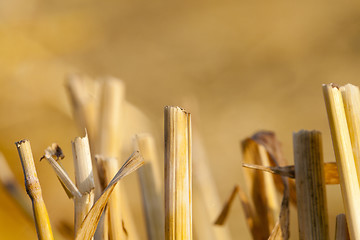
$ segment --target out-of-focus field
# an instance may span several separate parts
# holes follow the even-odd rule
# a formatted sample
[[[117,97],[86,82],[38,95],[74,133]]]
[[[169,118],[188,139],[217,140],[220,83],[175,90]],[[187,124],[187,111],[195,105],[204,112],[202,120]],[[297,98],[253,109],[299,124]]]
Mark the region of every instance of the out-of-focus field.
[[[322,2],[312,1],[202,1],[198,2],[156,1],[80,1],[2,0],[0,7],[0,149],[8,159],[19,182],[23,186],[23,175],[14,142],[24,138],[30,138],[35,159],[39,159],[48,145],[55,141],[62,146],[66,156],[64,163],[65,167],[73,178],[73,167],[70,141],[80,134],[73,121],[70,103],[64,87],[65,76],[70,73],[84,73],[94,77],[110,75],[120,78],[127,84],[126,99],[132,104],[127,106],[124,159],[131,151],[132,132],[149,131],[155,135],[159,150],[159,162],[163,162],[163,106],[168,105],[182,105],[186,98],[197,99],[198,105],[197,128],[201,133],[208,151],[209,161],[222,201],[226,199],[235,183],[243,183],[239,141],[259,130],[265,129],[275,131],[282,142],[286,158],[292,163],[292,133],[301,129],[317,129],[323,133],[324,158],[328,161],[335,161],[322,93],[321,84],[331,82],[360,84],[360,3],[339,1]],[[63,221],[73,224],[73,205],[61,188],[48,163],[36,161],[36,165],[51,220],[54,226]],[[36,239],[35,226],[26,221],[4,190],[0,187],[0,225],[1,239]],[[127,189],[133,189],[130,194],[133,212],[138,220],[140,236],[145,239],[143,217],[136,174],[125,180]],[[234,239],[250,239],[240,204],[235,203],[228,224]],[[331,239],[334,235],[335,216],[343,210],[340,190],[338,186],[327,187]],[[295,209],[291,208],[291,238],[296,240],[298,235]]]

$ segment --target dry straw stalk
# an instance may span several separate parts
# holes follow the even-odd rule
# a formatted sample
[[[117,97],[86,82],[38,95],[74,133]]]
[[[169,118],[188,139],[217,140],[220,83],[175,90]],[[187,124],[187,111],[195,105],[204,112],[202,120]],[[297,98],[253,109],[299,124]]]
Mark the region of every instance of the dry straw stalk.
[[[354,158],[345,112],[341,93],[337,86],[331,85],[323,85],[323,89],[326,107],[330,126],[334,149],[339,173],[340,178],[340,182],[344,204],[349,231],[351,239],[360,239],[360,209],[358,205],[360,194],[359,184],[356,171]]]
[[[171,240],[192,239],[192,190],[191,149],[191,119],[190,114],[178,107],[174,107],[166,106],[164,112],[165,122],[165,240]]]
[[[42,193],[40,183],[36,171],[34,162],[31,148],[29,140],[22,140],[16,143],[16,145],[22,165],[25,179],[25,184],[26,190],[29,196],[32,201],[35,222],[38,238],[42,240],[53,240],[53,235],[47,210],[44,201],[42,197]]]
[[[343,100],[345,111],[348,126],[353,152],[355,163],[358,179],[360,179],[360,93],[358,87],[350,84],[348,84],[340,88]]]
[[[163,199],[161,196],[161,177],[158,164],[157,159],[156,149],[154,140],[150,134],[139,134],[135,136],[135,149],[139,150],[144,159],[144,166],[138,170],[138,174],[140,182],[141,189],[146,221],[147,235],[149,240],[159,240],[164,239],[164,218]]]
[[[321,133],[317,131],[307,131],[303,130],[293,134],[294,154],[296,181],[297,203],[298,214],[299,236],[299,240],[314,239],[329,239],[327,206],[326,195],[326,189],[324,176],[323,157],[322,148]]]
[[[75,199],[75,237],[77,232],[80,227],[82,222],[94,203],[94,189],[95,187],[93,174],[91,157],[88,137],[87,134],[84,138],[77,137],[72,143],[72,147],[74,164],[75,172],[75,182],[78,189],[82,195],[81,197]]]

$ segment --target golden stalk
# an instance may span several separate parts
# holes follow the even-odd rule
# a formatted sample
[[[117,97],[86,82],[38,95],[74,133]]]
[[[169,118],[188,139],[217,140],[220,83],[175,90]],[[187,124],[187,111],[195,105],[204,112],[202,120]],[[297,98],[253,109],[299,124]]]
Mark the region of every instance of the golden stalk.
[[[167,106],[164,111],[165,119],[164,124],[165,122],[165,240],[179,240],[183,239],[192,240],[192,176],[191,143],[191,119],[190,114],[178,107],[173,107]]]
[[[15,143],[17,148],[22,165],[25,179],[25,186],[28,194],[31,200],[32,200],[33,210],[38,238],[42,240],[53,240],[53,235],[47,210],[44,201],[42,197],[42,193],[40,183],[38,179],[34,162],[31,148],[29,140],[22,140]]]
[[[345,214],[340,214],[336,216],[336,221],[335,236],[335,240],[350,240],[350,238],[347,223]]]
[[[75,174],[75,182],[78,189],[82,195],[80,198],[74,198],[75,208],[75,218],[74,222],[75,228],[75,237],[77,232],[80,227],[82,222],[94,203],[94,190],[95,186],[93,174],[92,164],[89,143],[87,133],[86,136],[82,138],[78,137],[72,142],[72,147],[74,164]]]
[[[297,206],[298,212],[299,240],[312,239],[329,239],[327,206],[326,195],[326,190],[324,174],[323,159],[321,133],[317,131],[309,131],[303,130],[293,134],[294,153],[294,157],[296,177]]]
[[[348,84],[340,88],[343,100],[345,111],[351,142],[355,163],[357,174],[358,180],[360,180],[360,93],[358,87],[350,84]]]
[[[360,198],[360,192],[353,152],[344,108],[341,92],[335,85],[323,85],[323,89],[326,106],[331,132],[335,154],[340,178],[340,182],[346,215],[350,235],[352,239],[360,239],[360,208],[357,206]]]
[[[144,162],[139,152],[134,152],[130,157],[124,164],[111,181],[97,201],[95,203],[86,216],[80,228],[77,233],[75,240],[90,240],[94,234],[102,213],[117,183],[124,177],[128,175],[136,170],[143,165]]]
[[[155,145],[154,140],[150,134],[136,134],[134,141],[135,149],[139,150],[144,159],[144,166],[138,170],[138,174],[140,182],[143,203],[146,220],[147,234],[149,240],[159,240],[164,239],[164,220],[163,199],[161,196],[161,176],[159,172],[159,168],[157,160],[156,148]]]

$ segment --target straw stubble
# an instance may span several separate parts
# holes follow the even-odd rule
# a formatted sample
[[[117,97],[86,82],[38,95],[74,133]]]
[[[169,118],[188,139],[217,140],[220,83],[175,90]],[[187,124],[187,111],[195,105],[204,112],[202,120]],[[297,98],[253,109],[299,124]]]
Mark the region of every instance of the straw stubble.
[[[166,106],[164,112],[165,122],[165,240],[171,240],[192,239],[192,198],[191,155],[191,125],[190,114],[178,107],[174,107]]]

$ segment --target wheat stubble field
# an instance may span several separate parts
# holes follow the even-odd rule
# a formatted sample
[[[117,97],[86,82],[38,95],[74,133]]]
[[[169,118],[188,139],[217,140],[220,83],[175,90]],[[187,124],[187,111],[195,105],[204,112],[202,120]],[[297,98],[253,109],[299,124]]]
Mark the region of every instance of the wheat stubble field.
[[[349,2],[308,2],[262,1],[180,2],[112,1],[100,2],[92,0],[68,1],[15,0],[0,2],[0,150],[6,157],[20,185],[24,186],[22,170],[14,142],[24,138],[30,139],[44,198],[52,225],[57,227],[63,223],[73,224],[73,203],[67,197],[48,163],[38,161],[43,154],[46,147],[56,141],[63,149],[65,157],[63,164],[72,178],[74,172],[70,142],[82,133],[77,127],[73,118],[70,100],[65,87],[65,79],[70,74],[78,73],[94,77],[113,76],[122,80],[126,87],[126,98],[124,122],[122,159],[126,159],[132,152],[132,135],[139,132],[149,132],[155,137],[159,164],[163,173],[164,139],[163,127],[164,105],[181,105],[193,113],[194,129],[201,135],[210,169],[222,203],[226,201],[235,184],[244,184],[240,141],[260,130],[270,130],[275,132],[283,147],[284,156],[293,164],[293,151],[292,134],[302,129],[322,131],[324,155],[325,161],[335,161],[328,121],[321,87],[323,83],[351,84],[360,85],[360,38],[359,23],[360,4]],[[1,186],[0,191],[0,225],[1,239],[36,239],[36,232],[33,224],[27,220]],[[130,198],[131,211],[136,219],[140,239],[145,239],[145,225],[137,174],[132,174],[123,181]],[[236,201],[226,223],[234,239],[251,239],[240,204]],[[334,236],[336,215],[344,211],[339,184],[327,186],[330,238]],[[296,208],[291,207],[291,239],[298,239]]]

